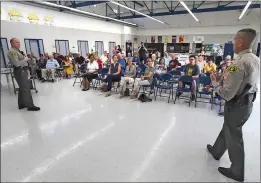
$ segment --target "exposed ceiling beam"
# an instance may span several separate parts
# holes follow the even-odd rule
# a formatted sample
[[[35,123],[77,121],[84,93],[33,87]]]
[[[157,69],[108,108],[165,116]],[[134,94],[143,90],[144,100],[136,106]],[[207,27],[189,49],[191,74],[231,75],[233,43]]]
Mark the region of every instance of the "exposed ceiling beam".
[[[141,7],[144,7],[144,5],[136,1],[133,1],[133,3]]]
[[[89,6],[95,5],[108,2],[109,1],[86,1],[84,2],[76,3],[76,7],[80,7]],[[72,6],[73,5],[69,6],[72,7]]]
[[[120,17],[117,13],[114,12],[112,7],[107,3],[106,2],[106,6],[110,8],[112,12],[116,15],[117,18],[121,18]],[[108,14],[108,13],[107,12],[107,14]]]
[[[228,3],[224,5],[221,6],[226,6],[234,2],[235,1],[232,1]]]
[[[197,9],[198,8],[206,2],[204,1],[203,1],[195,8]],[[193,7],[193,9],[194,9],[194,8]]]
[[[169,11],[171,11],[171,9],[170,9],[165,1],[163,1],[163,2]]]
[[[143,2],[150,14],[153,12],[150,10],[144,0]]]
[[[222,6],[211,8],[195,9],[194,8],[193,13],[199,13],[212,12],[227,11],[240,10],[244,9],[245,5],[240,5],[236,6]],[[185,10],[182,10],[178,11],[172,11],[171,13],[169,12],[165,12],[153,13],[152,16],[159,16],[174,15],[187,14],[189,13]],[[121,17],[121,19],[125,19],[140,18],[144,18],[144,16],[140,15],[136,15],[134,16],[127,16]],[[260,8],[260,4],[253,4],[249,6],[249,10],[250,9],[254,8],[252,9]]]
[[[172,11],[175,11],[176,9],[180,4],[180,2],[178,2],[178,3]]]
[[[126,6],[128,7],[127,3],[124,1],[123,2],[125,5]],[[134,13],[130,10],[129,10],[132,15],[134,15]],[[135,9],[135,8],[134,7],[134,9]]]

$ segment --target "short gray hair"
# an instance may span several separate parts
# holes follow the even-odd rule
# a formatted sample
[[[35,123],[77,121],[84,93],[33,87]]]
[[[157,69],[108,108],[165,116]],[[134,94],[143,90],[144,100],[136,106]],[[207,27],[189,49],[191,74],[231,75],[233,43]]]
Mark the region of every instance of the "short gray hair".
[[[231,60],[231,56],[229,55],[228,55],[224,58]]]

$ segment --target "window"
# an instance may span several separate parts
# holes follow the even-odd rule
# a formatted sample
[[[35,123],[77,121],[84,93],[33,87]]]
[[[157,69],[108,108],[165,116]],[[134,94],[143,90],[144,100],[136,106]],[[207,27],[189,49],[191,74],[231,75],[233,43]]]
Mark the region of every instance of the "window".
[[[88,41],[82,41],[78,40],[78,49],[81,55],[81,56],[86,57],[89,52]]]
[[[103,41],[95,41],[95,52],[97,52],[99,57],[100,56],[103,54],[104,50],[104,48]]]
[[[69,48],[69,41],[67,40],[55,40],[55,42],[56,52],[59,53],[64,56],[68,55],[70,53]]]
[[[6,68],[8,63],[9,63],[9,60],[7,56],[9,50],[8,43],[6,38],[1,38],[0,48],[1,62],[1,68]]]
[[[116,45],[116,43],[114,42],[109,42],[109,54],[112,55],[113,55],[113,50]]]
[[[27,54],[29,54],[33,53],[35,57],[36,56],[38,59],[40,56],[40,54],[44,54],[44,49],[43,40],[41,39],[24,39],[26,51]]]

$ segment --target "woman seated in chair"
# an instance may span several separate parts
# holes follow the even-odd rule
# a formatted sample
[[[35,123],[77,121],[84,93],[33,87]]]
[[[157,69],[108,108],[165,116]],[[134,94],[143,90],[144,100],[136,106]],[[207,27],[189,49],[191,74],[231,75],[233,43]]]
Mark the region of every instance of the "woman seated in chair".
[[[199,76],[200,72],[200,70],[198,66],[195,62],[195,57],[196,56],[192,55],[189,57],[189,61],[190,63],[185,66],[184,71],[181,75],[192,76],[193,82],[191,83],[187,83],[179,82],[179,84],[178,84],[180,88],[187,84],[187,85],[191,85],[191,91],[192,89],[191,93],[192,91],[191,100],[193,101],[195,100],[196,88],[196,81]],[[183,93],[179,92],[177,93],[177,97],[178,97]]]
[[[83,80],[83,87],[82,91],[88,91],[89,89],[90,84],[89,83],[94,79],[98,77],[98,72],[99,68],[98,64],[95,60],[94,54],[89,54],[88,59],[89,57],[89,61],[87,65],[87,71],[83,76],[82,74]]]
[[[136,78],[136,67],[132,62],[132,58],[129,58],[127,64],[127,68],[126,66],[124,77],[121,78],[120,87],[121,88],[120,93],[120,98],[124,97],[124,92],[125,94],[127,84],[129,84],[129,86],[133,87],[135,76]]]
[[[71,76],[73,72],[73,66],[71,61],[70,60],[69,56],[66,56],[64,62],[63,61],[64,74],[65,78],[71,78]]]
[[[133,99],[137,98],[138,94],[138,88],[141,86],[147,85],[151,85],[153,81],[153,77],[155,69],[154,70],[152,59],[148,58],[147,61],[148,66],[147,67],[145,71],[144,76],[143,76],[140,78],[136,78],[134,83],[134,87],[131,95],[131,99]]]
[[[165,74],[167,72],[167,68],[164,61],[164,58],[160,58],[159,62],[155,67],[155,72],[156,76],[160,76],[161,74]]]
[[[112,83],[115,82],[119,82],[121,79],[121,66],[118,62],[118,58],[117,55],[114,55],[113,58],[113,62],[110,66],[109,71],[109,75],[105,78],[103,83],[102,84],[100,88],[103,89],[105,87],[106,83],[108,83],[107,90],[107,94],[104,96],[107,97],[111,95],[111,93]]]

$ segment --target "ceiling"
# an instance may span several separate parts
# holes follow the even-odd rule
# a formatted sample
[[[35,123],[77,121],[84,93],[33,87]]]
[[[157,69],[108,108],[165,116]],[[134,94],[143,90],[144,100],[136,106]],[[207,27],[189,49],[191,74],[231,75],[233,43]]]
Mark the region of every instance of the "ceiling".
[[[153,17],[157,19],[165,22],[167,24],[162,24],[145,17],[127,9],[114,4],[109,1],[51,1],[54,3],[101,15],[109,17],[126,21],[137,24],[141,28],[158,28],[159,26],[164,27],[182,27],[197,26],[198,24],[184,8],[178,1],[116,1],[123,5]],[[236,22],[241,12],[244,8],[248,1],[184,1],[189,8],[196,16],[201,22],[201,26],[222,25],[230,25],[232,21],[225,21],[228,19],[234,20],[235,23],[240,24],[245,24],[254,20],[260,21],[260,1],[253,1],[241,22]],[[218,15],[218,19],[216,16],[213,15]],[[234,12],[232,16],[231,12]]]

